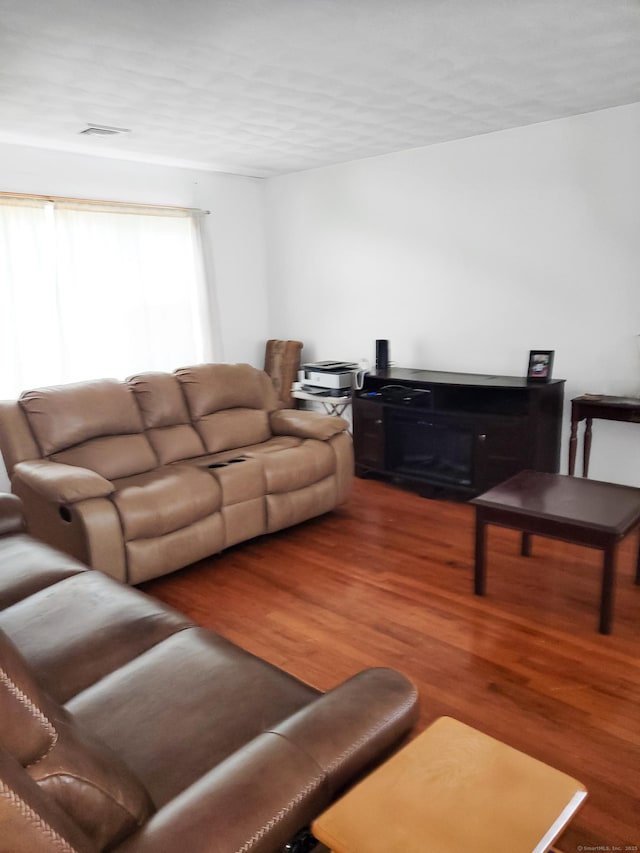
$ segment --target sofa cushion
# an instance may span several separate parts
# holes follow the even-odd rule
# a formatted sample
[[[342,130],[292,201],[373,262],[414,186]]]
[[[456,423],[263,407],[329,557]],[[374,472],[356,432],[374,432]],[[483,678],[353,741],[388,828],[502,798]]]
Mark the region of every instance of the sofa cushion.
[[[263,465],[266,489],[267,494],[286,492],[292,492],[331,476],[335,471],[335,456],[331,447],[325,442],[310,439],[303,442],[300,446],[282,451],[278,453],[269,453],[264,455],[261,460]]]
[[[264,442],[271,438],[271,433],[267,411],[245,408],[235,408],[217,412],[202,417],[195,425],[202,439],[208,453],[214,453],[247,445]]]
[[[166,464],[189,457],[198,456],[206,451],[199,435],[192,425],[181,385],[175,375],[157,372],[141,374],[131,377],[127,381],[134,394],[141,412],[147,436],[161,464]]]
[[[107,747],[77,725],[73,717],[40,688],[23,658],[6,636],[0,631],[0,710],[3,724],[0,730],[0,745],[18,760],[36,782],[82,829],[100,849],[122,840],[148,818],[153,808],[148,794],[122,761]]]
[[[146,436],[142,434],[131,434],[99,437],[83,443],[77,446],[51,455],[49,460],[71,466],[76,466],[94,471],[109,481],[151,470],[158,465],[157,458]]]
[[[125,541],[157,537],[188,526],[220,509],[222,498],[220,486],[210,472],[191,465],[176,464],[115,482],[116,490],[112,497],[121,518]]]
[[[263,442],[271,437],[268,406],[274,403],[274,395],[267,393],[263,378],[267,375],[246,364],[204,364],[175,371],[182,386],[191,418],[203,442],[206,452],[214,453],[248,444]]]
[[[265,453],[274,453],[286,449],[300,446],[303,440],[290,436],[278,436],[256,444],[238,446],[223,452],[200,455],[196,457],[181,460],[181,464],[193,465],[200,468],[206,468],[217,463],[221,463],[238,458],[259,458]]]
[[[220,637],[199,628],[193,628],[169,638],[70,701],[67,706],[77,719],[114,748],[149,791],[157,808],[166,803],[267,728],[276,725],[320,695],[318,691]]]
[[[264,497],[265,489],[262,460],[255,458],[245,458],[239,457],[232,462],[223,463],[218,467],[210,468],[211,473],[220,485],[222,493],[224,507],[246,502],[256,498]]]
[[[269,401],[262,378],[263,372],[247,364],[203,364],[177,370],[175,373],[183,389],[192,421],[196,421],[210,413],[233,408],[256,409],[268,408],[269,402],[274,403],[275,392]]]
[[[127,384],[133,392],[140,411],[145,429],[163,427],[190,422],[189,415],[181,386],[175,375],[161,372],[150,372],[132,376],[127,379]]]
[[[205,447],[197,431],[189,424],[178,425],[156,428],[147,430],[147,437],[156,454],[160,464],[168,464],[205,453]]]
[[[237,451],[238,455],[247,456],[261,456],[266,453],[272,453],[291,448],[300,446],[302,440],[292,436],[274,436],[267,441],[239,447]]]
[[[52,549],[47,545],[25,534],[21,533],[10,536],[0,537],[0,562],[2,566],[0,573],[0,611],[9,606],[67,577],[87,571],[85,567],[66,554]]]
[[[116,581],[100,572],[88,570],[61,580],[0,611],[0,627],[21,651],[41,688],[57,701],[62,703],[169,636],[193,625],[187,617],[147,596]],[[32,540],[34,562],[46,547]],[[55,551],[48,563],[55,565]],[[66,559],[64,555],[59,555],[61,561]]]
[[[131,391],[122,383],[115,380],[106,379],[31,390],[23,393],[18,401],[26,416],[44,457],[54,453],[101,436],[120,435],[142,432],[142,420]]]
[[[115,380],[107,379],[32,390],[22,394],[19,403],[25,414],[43,455],[56,462],[88,469],[110,480],[150,470],[157,465],[157,458],[143,431],[142,419],[132,393],[126,385]]]
[[[133,540],[126,543],[127,579],[130,584],[138,584],[197,562],[222,550],[225,542],[224,526],[221,512],[215,512],[181,529],[154,538]]]
[[[266,500],[267,530],[273,532],[314,517],[321,513],[328,512],[336,506],[336,493],[337,487],[336,476],[334,475],[294,491],[268,494]]]

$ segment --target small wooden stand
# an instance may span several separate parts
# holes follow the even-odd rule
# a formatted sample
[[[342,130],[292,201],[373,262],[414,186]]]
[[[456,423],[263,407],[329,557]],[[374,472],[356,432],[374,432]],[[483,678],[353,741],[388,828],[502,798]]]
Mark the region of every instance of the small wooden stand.
[[[314,836],[336,853],[453,853],[545,853],[560,834],[586,796],[586,788],[575,779],[452,718],[442,717],[321,815],[311,826]]]

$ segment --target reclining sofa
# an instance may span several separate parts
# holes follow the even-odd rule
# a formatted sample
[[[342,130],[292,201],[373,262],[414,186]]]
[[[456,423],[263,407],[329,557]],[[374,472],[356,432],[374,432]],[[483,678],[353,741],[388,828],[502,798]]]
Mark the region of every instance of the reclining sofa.
[[[324,694],[196,625],[176,611],[34,539],[24,532],[20,501],[15,495],[0,494],[0,853],[275,853],[333,801],[338,793],[396,748],[416,720],[417,700],[414,688],[400,673],[380,667],[363,671]]]
[[[353,476],[353,447],[346,420],[312,412],[281,408],[268,374],[249,365],[202,364],[166,373],[144,373],[122,381],[106,379],[25,391],[17,401],[0,402],[0,447],[14,492],[22,498],[29,533],[92,567],[128,583],[137,584],[182,567],[245,540],[290,526],[326,512],[347,500]]]

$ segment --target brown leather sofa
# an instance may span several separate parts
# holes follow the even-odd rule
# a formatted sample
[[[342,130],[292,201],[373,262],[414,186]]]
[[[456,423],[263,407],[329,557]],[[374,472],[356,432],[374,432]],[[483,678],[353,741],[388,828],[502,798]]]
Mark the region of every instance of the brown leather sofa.
[[[247,539],[278,530],[329,511],[347,499],[353,476],[353,451],[347,421],[317,413],[281,408],[268,374],[248,365],[202,364],[167,373],[144,373],[123,382],[109,379],[25,391],[17,401],[0,402],[0,447],[14,492],[22,497],[29,533],[121,581],[137,584],[187,565]]]
[[[330,803],[338,793],[397,746],[416,720],[416,691],[400,673],[383,668],[364,670],[325,695],[221,638],[196,626],[181,614],[99,572],[90,571],[70,557],[25,534],[19,498],[0,494],[0,853],[92,853],[109,850],[134,853],[274,853]]]

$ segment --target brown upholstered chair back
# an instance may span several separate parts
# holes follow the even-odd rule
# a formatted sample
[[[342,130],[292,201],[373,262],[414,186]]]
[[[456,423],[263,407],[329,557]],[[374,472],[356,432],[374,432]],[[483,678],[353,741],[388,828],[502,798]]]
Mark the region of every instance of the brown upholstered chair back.
[[[266,345],[264,370],[271,378],[279,401],[284,408],[295,408],[296,401],[291,394],[292,383],[297,379],[297,375],[300,368],[301,358],[302,342],[294,340],[286,340],[269,339]]]

